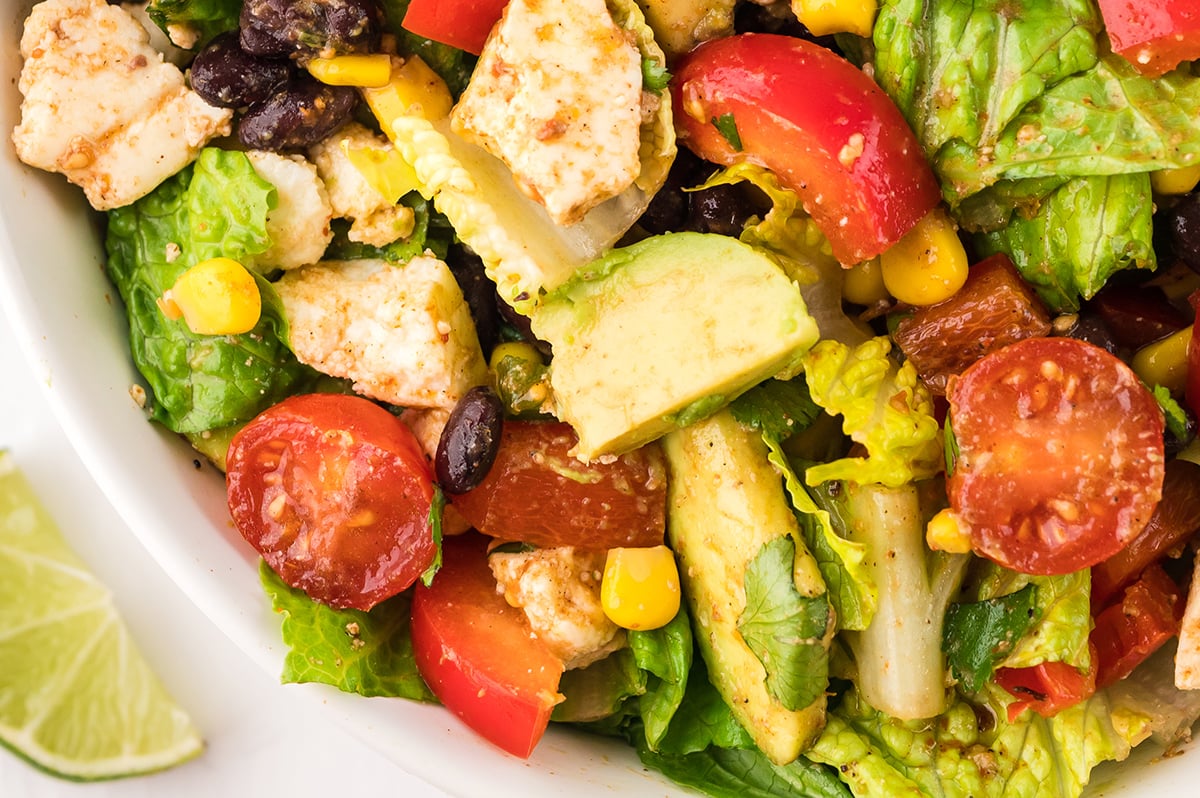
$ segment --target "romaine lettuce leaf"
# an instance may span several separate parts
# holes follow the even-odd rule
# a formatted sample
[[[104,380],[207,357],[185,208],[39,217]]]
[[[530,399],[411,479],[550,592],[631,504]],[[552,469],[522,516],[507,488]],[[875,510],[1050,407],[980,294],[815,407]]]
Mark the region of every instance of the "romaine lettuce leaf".
[[[803,355],[804,372],[813,400],[828,412],[842,416],[844,432],[853,440],[866,447],[867,457],[849,457],[808,467],[804,478],[810,486],[831,480],[846,480],[863,484],[875,482],[894,487],[933,476],[941,471],[943,462],[941,428],[933,414],[932,398],[909,361],[899,366],[889,356],[892,341],[882,335],[853,348],[837,341],[823,339]]]
[[[806,756],[837,769],[856,797],[864,798],[877,795],[948,798],[1079,798],[1094,768],[1099,762],[1126,759],[1132,747],[1148,735],[1147,718],[1124,710],[1115,712],[1103,692],[1048,719],[1027,711],[1014,723],[1005,722],[1007,695],[997,689],[987,694],[987,709],[996,719],[993,729],[982,731],[975,708],[959,700],[934,722],[922,721],[903,722],[874,711],[852,690],[829,715],[826,729]]]
[[[999,664],[1005,667],[1029,667],[1045,662],[1062,661],[1080,670],[1088,670],[1091,660],[1088,642],[1091,629],[1090,584],[1090,570],[1086,569],[1063,575],[1045,576],[1022,574],[983,560],[976,562],[976,570],[964,591],[964,597],[976,600],[985,600],[1016,593],[1029,585],[1036,586],[1034,610],[1037,619],[1015,644],[1010,652]]]
[[[411,593],[405,592],[379,604],[368,612],[351,609],[335,609],[314,601],[301,591],[287,586],[263,561],[260,565],[260,578],[276,612],[282,615],[282,638],[287,647],[281,680],[286,683],[318,682],[331,685],[343,691],[368,696],[400,697],[432,702],[436,699],[419,674],[413,654],[409,630]]]
[[[269,244],[265,230],[265,211],[274,203],[274,188],[258,177],[244,154],[209,148],[189,167],[134,204],[109,212],[106,239],[108,273],[125,303],[130,327],[130,344],[134,362],[151,389],[147,404],[151,417],[178,433],[196,433],[244,422],[316,377],[314,372],[300,365],[286,345],[287,329],[278,299],[267,282],[258,281],[264,299],[262,316],[255,328],[245,335],[208,336],[193,334],[182,320],[167,320],[156,303],[182,272],[204,258],[220,254],[253,254]],[[259,214],[253,217],[235,204],[246,200]]]
[[[1009,255],[1025,280],[1033,285],[1042,299],[1051,307],[1060,311],[1078,310],[1080,300],[1093,297],[1115,272],[1129,268],[1153,270],[1157,264],[1153,247],[1152,200],[1149,177],[1145,172],[1107,177],[1073,178],[1051,193],[1034,216],[1027,218],[1018,213],[1004,228],[976,236],[977,247],[982,255],[1004,252]]]
[[[781,444],[791,436],[807,428],[821,411],[811,399],[805,382],[799,378],[787,381],[770,380],[748,391],[730,405],[730,411],[738,421],[761,432],[768,449],[768,460],[783,476],[790,503],[798,521],[804,544],[815,560],[828,591],[827,595],[839,629],[862,630],[870,621],[876,607],[877,591],[864,564],[865,548],[837,535],[833,530],[828,512],[820,507],[798,477]]]

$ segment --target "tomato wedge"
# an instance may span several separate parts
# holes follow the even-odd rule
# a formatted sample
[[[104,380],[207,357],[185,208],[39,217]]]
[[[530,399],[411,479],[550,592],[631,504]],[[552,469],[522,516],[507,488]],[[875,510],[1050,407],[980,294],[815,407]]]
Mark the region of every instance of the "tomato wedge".
[[[705,42],[679,60],[672,89],[677,124],[683,143],[703,159],[724,165],[746,160],[767,167],[794,192],[830,242],[834,256],[846,266],[875,257],[901,238],[940,200],[939,187],[919,143],[898,108],[874,81],[844,58],[809,41],[782,35],[749,33]]]
[[[1127,60],[1141,73],[1152,77],[1161,75],[1177,66],[1180,62],[1200,58],[1200,6],[1193,0],[1098,0],[1113,51]]]
[[[1020,668],[1000,668],[995,672],[994,679],[999,686],[1014,696],[1015,700],[1008,705],[1007,716],[1010,723],[1015,721],[1027,708],[1044,717],[1049,717],[1092,696],[1097,688],[1095,664],[1085,673],[1068,664],[1061,662],[1046,662],[1035,666]]]
[[[665,531],[666,497],[665,463],[657,443],[649,445],[607,462],[581,463],[569,453],[579,441],[573,429],[566,423],[508,420],[504,424],[496,460],[480,485],[471,491],[449,497],[453,507],[476,529],[492,537],[547,547],[568,545],[595,550],[619,547],[650,547],[662,544]]]
[[[1155,564],[1147,568],[1135,583],[1126,589],[1122,598],[1095,616],[1095,623],[1090,638],[1097,656],[1096,686],[1102,689],[1129,675],[1138,665],[1179,632],[1185,605],[1181,590],[1159,565]]]
[[[1128,366],[1099,347],[1072,338],[1031,338],[991,352],[950,382],[947,396],[958,453],[947,482],[950,505],[977,553],[1009,568],[1031,574],[1061,574],[1088,567],[1117,553],[1144,528],[1161,496],[1164,476],[1163,416],[1154,398]]]
[[[431,564],[437,551],[430,524],[433,483],[430,469],[414,434],[397,417],[365,398],[335,394],[312,394],[291,397],[263,412],[244,427],[231,441],[227,459],[227,490],[230,513],[240,533],[286,583],[324,604],[365,610],[409,587]]]
[[[445,540],[443,564],[429,587],[419,583],[414,592],[410,625],[415,660],[421,675],[441,702],[484,738],[515,756],[528,757],[546,730],[553,707],[563,698],[557,691],[564,664],[532,633],[523,611],[508,604],[496,589],[496,584],[486,560],[487,539],[471,532]]]
[[[508,0],[411,0],[401,24],[403,28],[419,36],[479,55],[491,30],[502,15]]]

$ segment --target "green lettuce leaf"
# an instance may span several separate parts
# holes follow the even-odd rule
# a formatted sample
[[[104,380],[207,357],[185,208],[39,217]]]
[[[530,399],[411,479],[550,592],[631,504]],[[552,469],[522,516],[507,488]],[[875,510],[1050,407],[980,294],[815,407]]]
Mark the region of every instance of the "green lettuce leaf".
[[[853,690],[845,696],[841,705],[830,712],[825,731],[806,755],[812,760],[836,768],[855,796],[862,798],[878,795],[950,798],[1079,798],[1097,763],[1126,759],[1132,747],[1148,735],[1148,721],[1139,714],[1114,710],[1103,692],[1048,719],[1027,711],[1014,723],[1005,722],[1007,698],[997,688],[986,696],[987,708],[997,718],[993,729],[981,731],[975,708],[959,700],[934,722],[920,721],[903,722],[880,714],[865,704]]]
[[[324,258],[328,260],[378,259],[394,263],[406,263],[413,258],[431,251],[435,257],[445,261],[454,237],[454,231],[445,218],[433,210],[429,202],[413,191],[401,198],[400,203],[414,210],[414,228],[408,237],[380,246],[351,241],[348,236],[350,224],[346,219],[334,219],[331,224],[333,236],[326,250]]]
[[[260,563],[260,578],[276,612],[282,614],[282,637],[287,648],[281,680],[286,683],[318,682],[331,685],[343,691],[368,696],[399,697],[431,702],[436,699],[419,674],[413,654],[409,630],[410,593],[406,592],[380,603],[368,612],[350,609],[338,610],[314,601],[301,591],[288,587],[265,563]]]
[[[757,749],[712,747],[701,751],[678,755],[655,753],[639,747],[639,756],[643,764],[662,773],[675,782],[695,789],[713,798],[778,798],[783,795],[799,798],[850,798],[851,793],[831,768],[815,764],[802,756],[787,765],[775,765]]]
[[[1041,576],[1022,574],[985,561],[979,561],[975,572],[964,589],[964,596],[981,601],[1017,593],[1029,585],[1036,586],[1035,600],[1032,611],[1037,618],[1025,634],[1016,642],[1011,651],[999,664],[1006,667],[1030,667],[1044,662],[1061,661],[1081,670],[1088,670],[1091,661],[1088,641],[1091,628],[1090,587],[1090,570],[1086,569],[1063,575]]]
[[[258,177],[244,154],[211,149],[204,150],[194,165],[169,179],[137,203],[109,212],[106,239],[108,273],[127,308],[132,359],[150,387],[147,405],[151,417],[178,433],[197,433],[242,423],[315,379],[315,373],[299,364],[287,346],[287,327],[277,298],[267,282],[258,281],[264,299],[262,316],[254,329],[243,335],[204,336],[191,333],[183,320],[168,320],[157,307],[157,299],[172,286],[181,273],[204,258],[231,252],[233,256],[260,251],[266,239],[265,216],[275,190]],[[260,217],[252,218],[223,196],[238,201],[253,198]]]
[[[997,666],[1012,650],[1016,643],[1037,618],[1036,589],[1032,583],[1017,592],[977,602],[951,604],[947,612],[943,632],[943,647],[951,670],[965,691],[972,693],[978,692],[993,674]]]
[[[800,710],[824,694],[828,680],[828,653],[823,642],[831,621],[827,595],[805,596],[796,589],[794,577],[795,542],[785,535],[765,544],[747,567],[745,577],[746,606],[737,623],[738,630],[748,646],[765,668],[767,689],[787,709]]]
[[[875,482],[894,487],[935,475],[941,471],[943,460],[941,428],[934,416],[932,398],[909,361],[899,366],[890,357],[891,340],[881,335],[853,348],[837,341],[821,340],[803,356],[805,375],[813,400],[828,412],[843,416],[843,431],[853,440],[866,447],[867,457],[849,457],[809,467],[805,474],[806,483],[816,485],[831,480],[846,480],[863,484]]]
[[[1034,216],[1027,218],[1017,213],[1004,228],[974,237],[981,255],[1003,252],[1009,255],[1025,280],[1033,285],[1042,299],[1051,307],[1060,311],[1078,310],[1080,300],[1093,297],[1113,274],[1124,269],[1155,269],[1156,261],[1153,247],[1152,198],[1148,173],[1107,176],[1073,178],[1051,193]]]
[[[237,30],[243,0],[151,0],[146,9],[148,15],[155,24],[166,33],[170,26],[182,25],[195,29],[199,35],[196,45],[197,49],[203,46],[220,33]]]
[[[764,437],[768,446],[770,462],[783,474],[787,491],[807,546],[816,562],[828,589],[828,595],[840,629],[861,630],[867,627],[874,615],[878,599],[878,589],[865,562],[866,546],[839,536],[831,523],[830,513],[817,500],[823,490],[819,487],[810,492],[797,476],[782,448],[774,440]]]

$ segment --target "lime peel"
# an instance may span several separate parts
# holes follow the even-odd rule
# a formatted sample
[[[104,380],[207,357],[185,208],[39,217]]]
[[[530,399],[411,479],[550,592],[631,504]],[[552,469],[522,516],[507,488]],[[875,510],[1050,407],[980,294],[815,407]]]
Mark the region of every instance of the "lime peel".
[[[106,588],[71,549],[8,452],[0,448],[0,744],[45,772],[67,779],[85,781],[119,778],[163,770],[193,758],[203,750],[203,741],[187,714],[176,704],[140,652]]]

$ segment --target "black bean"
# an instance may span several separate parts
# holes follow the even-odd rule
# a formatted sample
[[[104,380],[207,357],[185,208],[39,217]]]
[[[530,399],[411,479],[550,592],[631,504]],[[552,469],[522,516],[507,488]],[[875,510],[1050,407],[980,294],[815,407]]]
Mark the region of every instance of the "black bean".
[[[345,86],[329,86],[309,77],[301,75],[293,78],[280,90],[261,103],[251,106],[238,123],[238,139],[249,148],[275,151],[303,149],[320,142],[349,120],[359,99],[356,88]]]
[[[687,229],[698,232],[736,236],[740,235],[747,220],[760,210],[741,185],[724,184],[690,193],[690,211]]]
[[[550,344],[538,338],[532,330],[530,319],[518,312],[507,303],[497,297],[497,306],[501,320],[507,325],[511,334],[506,337],[502,336],[505,340],[518,340],[527,342],[533,345],[547,358],[552,357],[552,350]]]
[[[218,36],[197,55],[190,68],[191,87],[210,105],[228,108],[240,108],[264,101],[289,79],[291,64],[285,60],[265,58],[248,53],[240,47],[238,33],[231,31]]]
[[[1097,346],[1113,354],[1122,354],[1121,350],[1108,327],[1100,315],[1092,311],[1086,309],[1081,312],[1070,326],[1056,333],[1068,337],[1075,338]]]
[[[500,319],[496,286],[487,275],[482,260],[472,251],[460,244],[450,246],[446,261],[459,286],[470,309],[481,348],[485,357],[489,357],[499,338]]]
[[[460,494],[472,490],[483,481],[494,462],[500,443],[503,420],[503,406],[497,394],[488,386],[479,386],[470,390],[455,406],[441,434],[435,457],[435,472],[439,484],[447,493]]]
[[[1193,192],[1179,200],[1171,207],[1163,212],[1160,224],[1165,225],[1165,237],[1172,253],[1195,271],[1200,272],[1200,192]]]
[[[374,52],[379,49],[384,16],[377,0],[245,0],[240,19],[241,45],[249,52],[266,56],[293,55],[328,57],[341,54]]]

